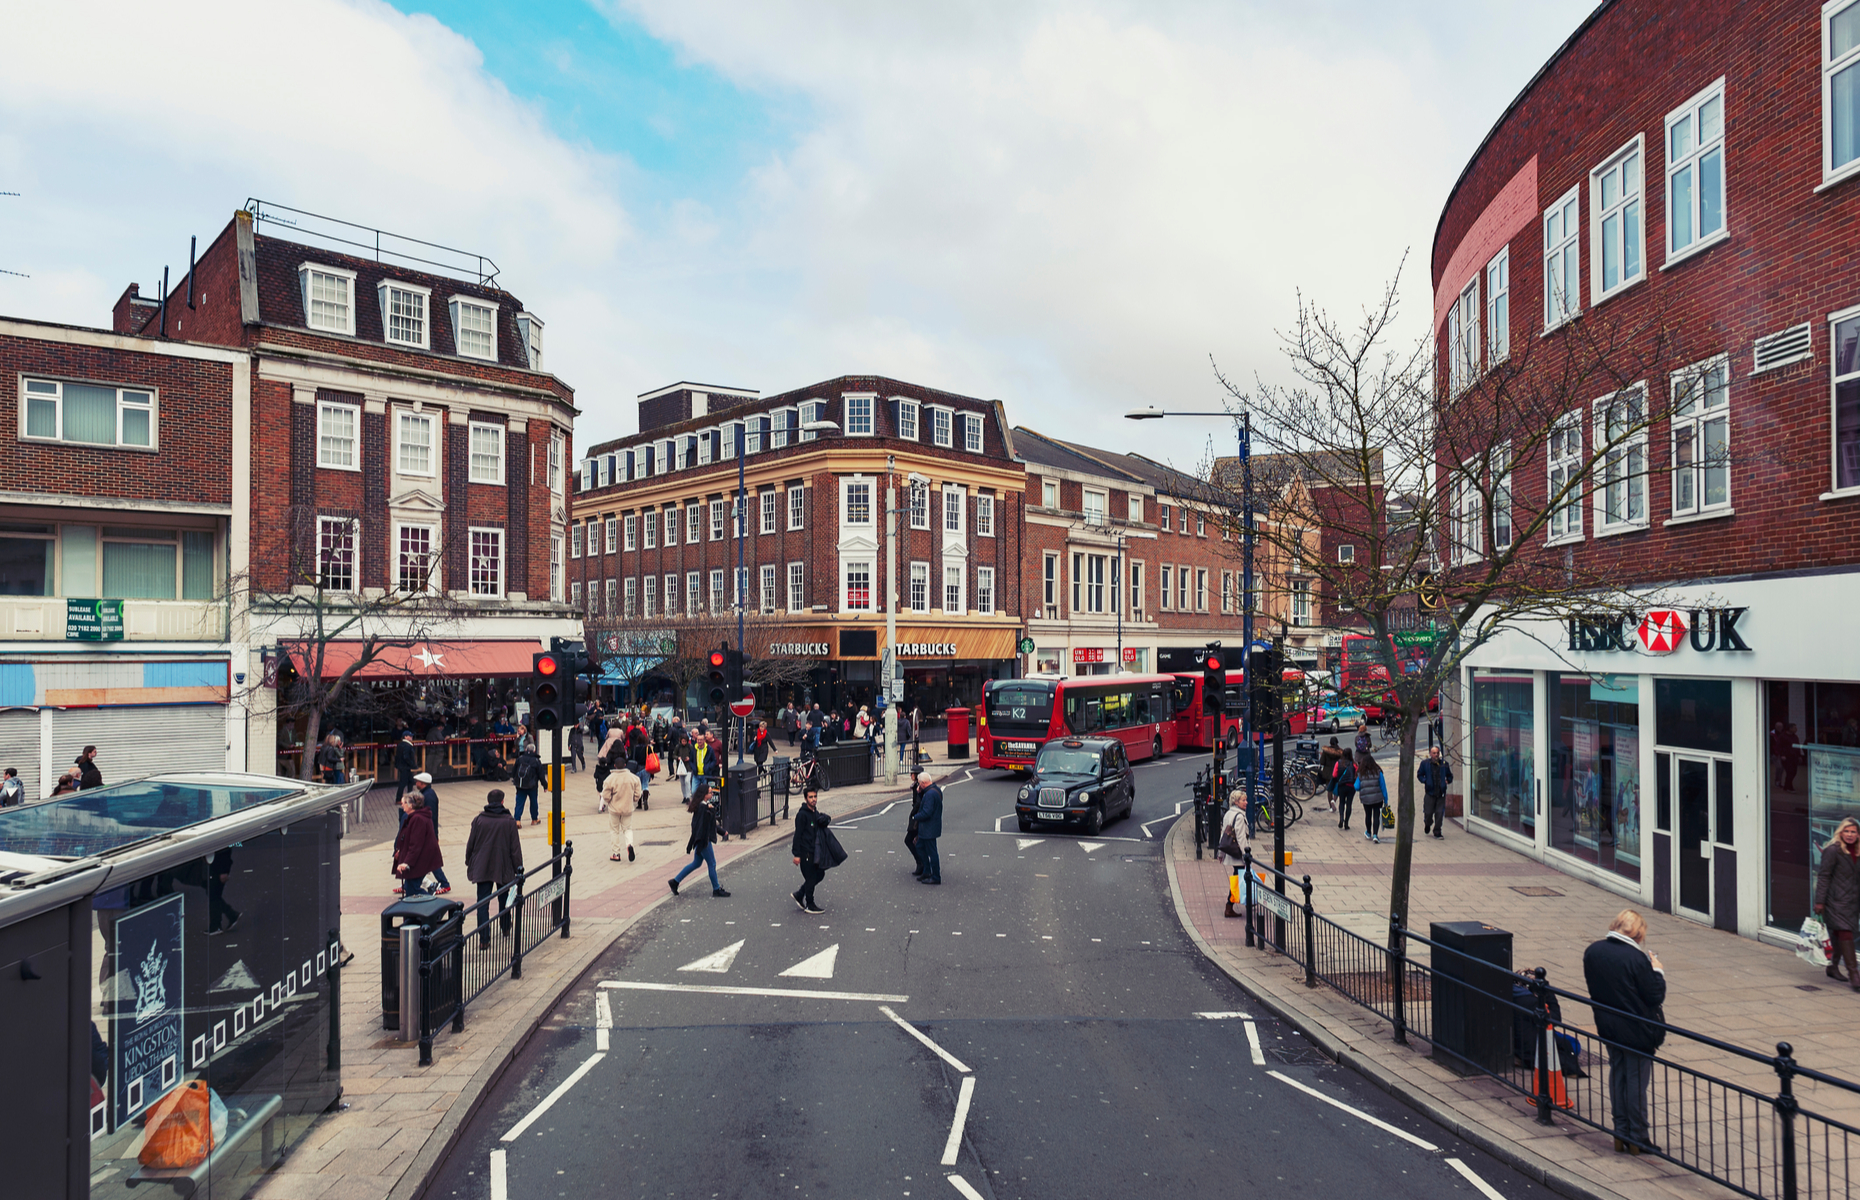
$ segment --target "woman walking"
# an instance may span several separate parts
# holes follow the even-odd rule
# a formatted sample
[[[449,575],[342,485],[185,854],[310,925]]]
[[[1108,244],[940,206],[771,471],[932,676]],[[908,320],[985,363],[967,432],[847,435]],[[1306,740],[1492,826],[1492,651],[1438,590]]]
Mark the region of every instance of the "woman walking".
[[[1814,911],[1823,918],[1831,937],[1835,961],[1828,963],[1826,974],[1834,980],[1849,982],[1851,990],[1860,991],[1860,969],[1856,965],[1855,935],[1860,926],[1860,821],[1848,816],[1842,820],[1832,837],[1824,846],[1817,876]],[[1839,968],[1843,960],[1848,968],[1844,975]]]
[[[790,895],[803,912],[817,915],[825,912],[815,902],[815,888],[824,879],[830,859],[825,852],[826,829],[831,820],[830,815],[817,811],[818,789],[810,785],[804,793],[804,807],[796,813],[791,849],[794,862],[800,869],[803,879],[802,887]]]
[[[1239,874],[1243,866],[1244,852],[1251,839],[1247,818],[1248,803],[1244,789],[1235,788],[1229,794],[1229,809],[1223,818],[1217,846],[1216,858],[1231,868],[1231,879],[1224,917],[1238,917],[1243,915],[1235,910],[1235,904],[1239,897]]]
[[[437,839],[435,824],[431,813],[427,811],[425,797],[418,791],[403,795],[402,808],[406,818],[397,835],[393,852],[394,875],[403,880],[404,894],[409,897],[425,894],[424,878],[429,874],[439,872],[443,866],[443,858]]]
[[[1348,831],[1358,781],[1352,758],[1346,755],[1336,760],[1331,786],[1339,815],[1338,828]]]
[[[1365,836],[1369,840],[1379,845],[1382,823],[1382,809],[1388,799],[1385,776],[1373,757],[1360,753],[1356,758],[1357,784],[1358,796],[1361,802],[1365,821]]]
[[[1340,747],[1338,738],[1334,736],[1329,739],[1329,744],[1320,751],[1318,766],[1320,779],[1324,780],[1328,801],[1329,812],[1337,812],[1336,767],[1338,763],[1348,756]]]
[[[680,882],[701,865],[707,867],[714,897],[727,898],[731,894],[720,885],[713,846],[718,834],[717,812],[708,780],[700,778],[695,783],[690,807],[692,812],[691,834],[685,850],[694,857],[668,884],[673,894],[678,895]]]

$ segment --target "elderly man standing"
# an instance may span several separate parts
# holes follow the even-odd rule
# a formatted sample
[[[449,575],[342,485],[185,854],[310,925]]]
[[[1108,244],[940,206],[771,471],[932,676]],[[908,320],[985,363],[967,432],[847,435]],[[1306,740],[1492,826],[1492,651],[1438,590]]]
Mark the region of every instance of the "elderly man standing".
[[[916,851],[922,864],[921,883],[940,885],[940,858],[936,844],[941,832],[943,797],[940,787],[936,786],[928,772],[920,772],[917,779],[922,790],[915,810],[912,815],[917,827]]]
[[[1606,937],[1591,944],[1584,953],[1583,965],[1588,991],[1598,1006],[1593,1010],[1597,1032],[1608,1044],[1610,1100],[1614,1126],[1614,1150],[1624,1153],[1660,1152],[1649,1140],[1648,1093],[1653,1073],[1652,1055],[1665,1039],[1663,1004],[1668,989],[1659,958],[1644,947],[1648,927],[1641,915],[1630,909],[1617,914]]]

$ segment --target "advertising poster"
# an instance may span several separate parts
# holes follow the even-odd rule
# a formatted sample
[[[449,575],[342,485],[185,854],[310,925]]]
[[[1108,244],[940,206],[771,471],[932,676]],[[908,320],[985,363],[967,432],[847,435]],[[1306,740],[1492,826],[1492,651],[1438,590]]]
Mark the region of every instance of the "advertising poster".
[[[1638,865],[1640,861],[1641,837],[1641,801],[1640,796],[1638,728],[1617,725],[1614,729],[1614,813],[1615,851],[1617,860]]]
[[[1822,846],[1831,838],[1841,819],[1847,816],[1860,816],[1860,748],[1811,743],[1800,747],[1806,752],[1810,794],[1809,828],[1810,842],[1809,863],[1818,862]]]
[[[1594,850],[1599,847],[1600,803],[1600,775],[1597,754],[1597,726],[1593,721],[1572,721],[1573,794],[1571,801],[1573,807],[1575,844]]]
[[[115,925],[117,970],[110,1005],[114,1125],[120,1127],[179,1084],[183,1065],[184,945],[184,896],[177,892],[120,917]]]

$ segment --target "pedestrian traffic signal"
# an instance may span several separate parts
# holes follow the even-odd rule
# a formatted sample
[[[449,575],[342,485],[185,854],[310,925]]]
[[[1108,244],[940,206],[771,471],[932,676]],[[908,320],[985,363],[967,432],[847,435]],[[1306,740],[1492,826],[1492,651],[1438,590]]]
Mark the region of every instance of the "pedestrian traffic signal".
[[[1284,709],[1282,695],[1283,671],[1283,657],[1276,649],[1253,650],[1249,655],[1247,671],[1252,727],[1257,732],[1270,732],[1284,719]]]
[[[532,723],[539,732],[557,730],[562,727],[562,704],[565,684],[569,678],[565,656],[552,652],[534,653],[529,693]]]
[[[709,678],[712,684],[709,694],[711,705],[722,705],[726,699],[727,668],[730,652],[727,643],[718,649],[711,652],[709,656]]]
[[[1204,676],[1203,703],[1203,715],[1213,714],[1219,720],[1225,712],[1226,667],[1221,651],[1223,645],[1217,641],[1208,643],[1201,659]],[[1217,734],[1221,727],[1217,724]]]

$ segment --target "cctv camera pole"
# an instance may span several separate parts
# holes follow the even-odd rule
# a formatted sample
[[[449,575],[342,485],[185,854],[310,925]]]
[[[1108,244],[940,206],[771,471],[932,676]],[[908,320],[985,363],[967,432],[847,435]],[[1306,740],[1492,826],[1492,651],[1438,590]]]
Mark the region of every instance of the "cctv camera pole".
[[[1274,858],[1276,870],[1274,877],[1274,888],[1281,897],[1286,893],[1285,856],[1285,783],[1283,767],[1283,740],[1286,721],[1281,703],[1273,724],[1272,734],[1273,748],[1272,778],[1274,813]],[[1283,675],[1283,636],[1275,636],[1272,660],[1272,672]],[[1283,916],[1275,916],[1275,944],[1282,952],[1285,944],[1285,924]],[[1270,685],[1277,689],[1280,681],[1275,679]]]
[[[892,663],[892,679],[896,678],[896,615],[898,598],[897,575],[897,512],[895,488],[895,457],[887,455],[886,527],[886,590],[887,594],[886,613],[885,655]],[[896,688],[886,679],[887,690],[884,717],[884,775],[887,786],[895,785],[898,773],[897,716],[898,703],[893,697]]]
[[[552,851],[552,878],[561,874],[561,855],[563,836],[562,786],[563,779],[562,732],[559,721],[551,733],[551,804],[550,843]],[[569,696],[574,696],[574,686],[571,679],[569,686]]]

